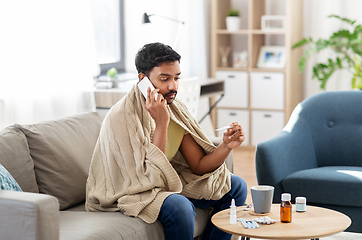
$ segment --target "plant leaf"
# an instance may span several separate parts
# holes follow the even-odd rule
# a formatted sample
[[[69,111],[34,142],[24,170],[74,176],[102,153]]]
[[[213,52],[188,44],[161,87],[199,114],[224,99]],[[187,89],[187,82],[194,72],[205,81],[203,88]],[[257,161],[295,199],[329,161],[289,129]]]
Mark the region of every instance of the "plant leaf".
[[[328,68],[328,66],[324,64],[320,63],[319,65],[321,69],[324,68]]]
[[[304,38],[292,46],[292,49],[294,49],[307,44],[313,42],[311,38],[309,39]]]
[[[362,25],[358,25],[355,27],[355,31],[358,33],[361,33],[362,31]]]
[[[362,90],[362,78],[359,78],[359,82],[357,86],[358,89]]]
[[[351,33],[347,30],[340,30],[340,31],[333,33],[334,34],[330,37],[333,38],[337,38],[342,37],[342,38],[344,37],[349,38],[351,37]]]
[[[302,56],[300,61],[299,64],[299,71],[301,74],[304,70],[305,65],[306,61],[307,60],[305,56]]]
[[[343,18],[337,15],[329,15],[328,18],[333,18],[331,17],[337,18],[348,23],[352,25],[357,21],[355,20],[351,20],[347,18]]]
[[[313,78],[317,77],[318,79],[318,71],[316,67],[313,67],[313,74],[312,78]]]
[[[336,60],[338,67],[342,69],[343,68],[342,65],[341,61],[339,57],[337,57]]]
[[[327,40],[323,40],[319,39],[316,43],[316,51],[317,53],[324,49],[328,47],[329,41]]]
[[[354,75],[351,81],[351,86],[353,90],[356,86],[356,76]]]
[[[328,59],[329,65],[329,67],[334,67],[334,63],[332,59],[330,58]]]
[[[306,57],[310,57],[311,55],[309,50],[305,50],[304,53],[305,58]]]

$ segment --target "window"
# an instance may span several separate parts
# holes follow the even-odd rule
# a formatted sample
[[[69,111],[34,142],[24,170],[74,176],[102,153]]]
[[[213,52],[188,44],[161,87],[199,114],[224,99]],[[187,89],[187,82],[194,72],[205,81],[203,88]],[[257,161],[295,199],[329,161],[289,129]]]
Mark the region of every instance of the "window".
[[[123,6],[124,8],[123,0],[91,0],[92,6],[92,12],[96,49],[97,62],[101,67],[101,74],[105,74],[109,68],[115,67],[120,72],[124,72],[124,21]]]

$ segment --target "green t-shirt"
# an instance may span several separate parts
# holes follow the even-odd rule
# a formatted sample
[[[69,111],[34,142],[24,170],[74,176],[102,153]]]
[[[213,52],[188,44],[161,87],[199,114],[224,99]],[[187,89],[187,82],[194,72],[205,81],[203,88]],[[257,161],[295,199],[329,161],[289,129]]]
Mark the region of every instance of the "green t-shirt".
[[[183,128],[171,119],[170,118],[167,135],[167,141],[166,156],[169,161],[174,157],[178,150],[181,144],[183,138],[188,132]]]

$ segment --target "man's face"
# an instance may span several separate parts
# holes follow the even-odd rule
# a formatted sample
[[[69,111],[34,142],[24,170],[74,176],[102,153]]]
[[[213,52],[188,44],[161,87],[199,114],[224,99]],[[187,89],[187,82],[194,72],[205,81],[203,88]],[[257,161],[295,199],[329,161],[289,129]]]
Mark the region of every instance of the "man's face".
[[[171,104],[175,98],[178,90],[180,74],[181,74],[180,69],[179,61],[176,61],[172,62],[165,62],[160,65],[161,66],[155,67],[150,71],[149,78],[154,86],[156,88],[160,90],[159,93],[163,95],[167,102],[167,104]]]

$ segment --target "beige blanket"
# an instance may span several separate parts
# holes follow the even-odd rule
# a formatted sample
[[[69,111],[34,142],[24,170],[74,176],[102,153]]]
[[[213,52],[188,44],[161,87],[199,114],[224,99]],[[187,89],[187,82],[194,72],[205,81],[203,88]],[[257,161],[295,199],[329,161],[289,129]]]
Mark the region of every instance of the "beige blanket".
[[[170,163],[166,157],[152,142],[155,127],[152,119],[145,107],[145,100],[136,85],[125,97],[112,107],[103,122],[98,140],[94,151],[87,183],[86,210],[91,211],[120,211],[127,215],[139,217],[149,224],[157,220],[158,214],[164,200],[169,194],[180,193],[187,197],[198,199],[219,199],[231,189],[230,173],[227,169],[225,163],[213,172],[200,176],[192,173],[179,151]],[[207,154],[215,150],[214,146],[203,133],[200,127],[183,104],[176,99],[168,106],[170,117],[188,131]]]

